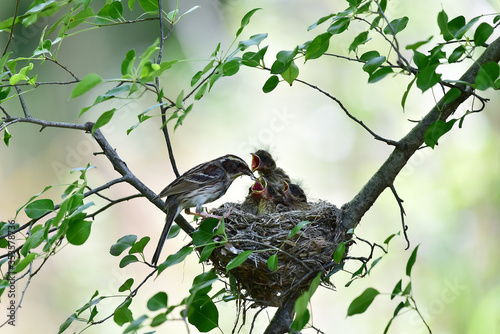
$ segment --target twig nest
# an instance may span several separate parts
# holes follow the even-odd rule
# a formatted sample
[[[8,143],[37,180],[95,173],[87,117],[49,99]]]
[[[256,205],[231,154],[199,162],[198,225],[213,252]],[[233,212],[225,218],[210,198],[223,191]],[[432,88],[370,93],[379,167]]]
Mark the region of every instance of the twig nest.
[[[336,206],[324,201],[315,203],[309,203],[307,210],[299,210],[264,214],[257,216],[242,210],[240,204],[227,203],[214,210],[214,214],[221,215],[230,211],[230,215],[225,219],[225,226],[228,242],[223,247],[215,249],[210,258],[219,275],[224,276],[232,275],[236,280],[243,298],[251,299],[255,306],[280,306],[284,296],[291,292],[300,292],[308,288],[311,281],[318,272],[329,273],[336,265],[333,259],[334,251],[341,242],[349,239],[341,225],[341,212]],[[226,265],[239,254],[248,250],[253,251],[246,261],[239,266],[226,272]],[[276,271],[268,268],[268,259],[276,253],[278,259]],[[303,221],[311,222],[290,237],[289,235],[293,228]]]

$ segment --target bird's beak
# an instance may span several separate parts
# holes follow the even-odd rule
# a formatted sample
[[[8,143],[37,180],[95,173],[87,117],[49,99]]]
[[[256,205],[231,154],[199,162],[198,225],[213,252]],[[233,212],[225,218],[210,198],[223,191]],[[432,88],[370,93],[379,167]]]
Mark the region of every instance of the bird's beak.
[[[251,174],[248,174],[253,181],[258,182],[258,179],[254,176],[252,172],[249,173]]]
[[[289,185],[286,181],[282,180],[283,184],[283,188],[284,192],[287,192],[289,189]]]
[[[262,182],[256,181],[252,187],[252,189],[251,187],[252,192],[256,193],[260,193],[264,191],[266,186],[265,180],[263,184]]]
[[[260,164],[260,160],[258,156],[252,153],[251,152],[252,157],[251,170],[253,172],[259,168]]]

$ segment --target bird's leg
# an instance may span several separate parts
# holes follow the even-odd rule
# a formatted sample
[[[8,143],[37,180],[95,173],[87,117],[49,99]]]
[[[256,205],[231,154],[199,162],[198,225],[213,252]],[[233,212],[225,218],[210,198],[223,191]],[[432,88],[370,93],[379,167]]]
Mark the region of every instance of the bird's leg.
[[[201,208],[200,210],[197,208],[195,213],[192,213],[189,208],[185,208],[185,213],[191,215],[195,215],[204,218],[214,218],[219,220],[218,224],[214,227],[213,232],[215,233],[219,228],[222,220],[226,218],[230,215],[232,210],[231,208],[221,216],[216,215],[208,213],[201,212]]]
[[[189,208],[185,208],[185,213],[191,215],[195,215],[204,218],[215,218],[219,220],[223,219],[221,218],[226,218],[226,216],[220,216],[212,214],[206,212],[202,212],[202,211],[197,209],[195,213],[191,212]]]

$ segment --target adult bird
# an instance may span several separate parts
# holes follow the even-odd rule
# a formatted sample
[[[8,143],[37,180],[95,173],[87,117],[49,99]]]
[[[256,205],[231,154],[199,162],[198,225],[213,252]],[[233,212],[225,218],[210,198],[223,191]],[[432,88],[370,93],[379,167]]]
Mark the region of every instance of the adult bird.
[[[152,259],[153,266],[157,264],[163,246],[174,219],[178,216],[183,209],[188,209],[195,206],[198,215],[203,216],[201,212],[203,204],[212,202],[224,195],[234,180],[238,177],[243,175],[247,175],[254,179],[254,175],[245,161],[234,155],[226,155],[210,161],[197,165],[180,176],[171,183],[160,192],[159,197],[167,197],[165,203],[166,218],[165,225],[161,234],[160,239]]]

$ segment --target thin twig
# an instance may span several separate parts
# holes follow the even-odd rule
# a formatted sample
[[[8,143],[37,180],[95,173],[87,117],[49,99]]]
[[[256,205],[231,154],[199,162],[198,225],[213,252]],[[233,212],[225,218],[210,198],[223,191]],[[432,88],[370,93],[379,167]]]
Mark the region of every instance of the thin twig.
[[[176,177],[180,176],[176,163],[171,142],[170,137],[168,130],[166,118],[166,111],[168,108],[163,105],[160,106],[161,114],[162,127],[161,127],[166,143],[170,161],[172,166],[173,171]],[[164,30],[162,12],[162,1],[158,0],[159,9],[159,13],[160,39],[160,46],[159,55],[157,60],[157,64],[160,64],[163,56],[165,40],[169,37],[173,26],[173,22],[170,22],[170,24],[167,35],[165,37]],[[157,96],[161,90],[160,87],[159,77],[156,77],[155,79],[156,91]]]
[[[142,194],[135,194],[133,195],[132,195],[115,200],[112,200],[111,203],[109,203],[91,214],[88,214],[87,217],[94,219],[95,216],[100,213],[104,211],[110,207],[121,202],[140,197],[144,197],[144,195]]]
[[[13,37],[13,33],[14,27],[16,23],[16,19],[17,17],[20,0],[17,0],[16,2],[15,13],[14,11],[13,21],[11,26],[9,35],[7,43],[3,52],[2,57],[6,54],[9,46],[11,42]]]
[[[14,85],[14,89],[15,88],[18,95],[19,100],[25,117],[27,118],[31,118],[32,117],[28,111],[28,109],[25,102],[23,95],[22,97],[22,92],[18,85]],[[4,64],[4,68],[7,73],[8,73],[9,77],[12,77],[13,75],[13,74],[9,68],[5,65]]]
[[[11,117],[8,113],[5,108],[0,105],[0,110],[2,110],[2,111],[6,116],[7,118],[11,118]]]
[[[397,201],[398,205],[400,209],[402,226],[403,232],[405,239],[407,242],[407,246],[404,250],[408,250],[410,246],[410,242],[407,233],[408,227],[405,223],[404,217],[406,214],[402,203],[405,202],[398,195],[395,188],[393,184],[389,186],[393,194]]]
[[[65,66],[58,62],[58,61],[48,57],[44,57],[44,59],[52,62],[63,69],[73,77],[76,81],[77,82],[81,81],[80,80],[74,73]]]
[[[318,87],[300,79],[296,79],[295,81],[299,82],[308,86],[320,92],[337,103],[347,116],[363,127],[367,131],[377,140],[385,142],[386,144],[398,147],[399,143],[396,141],[384,138],[378,135],[366,126],[363,122],[359,120],[350,113],[341,102],[341,101],[327,92]]]

